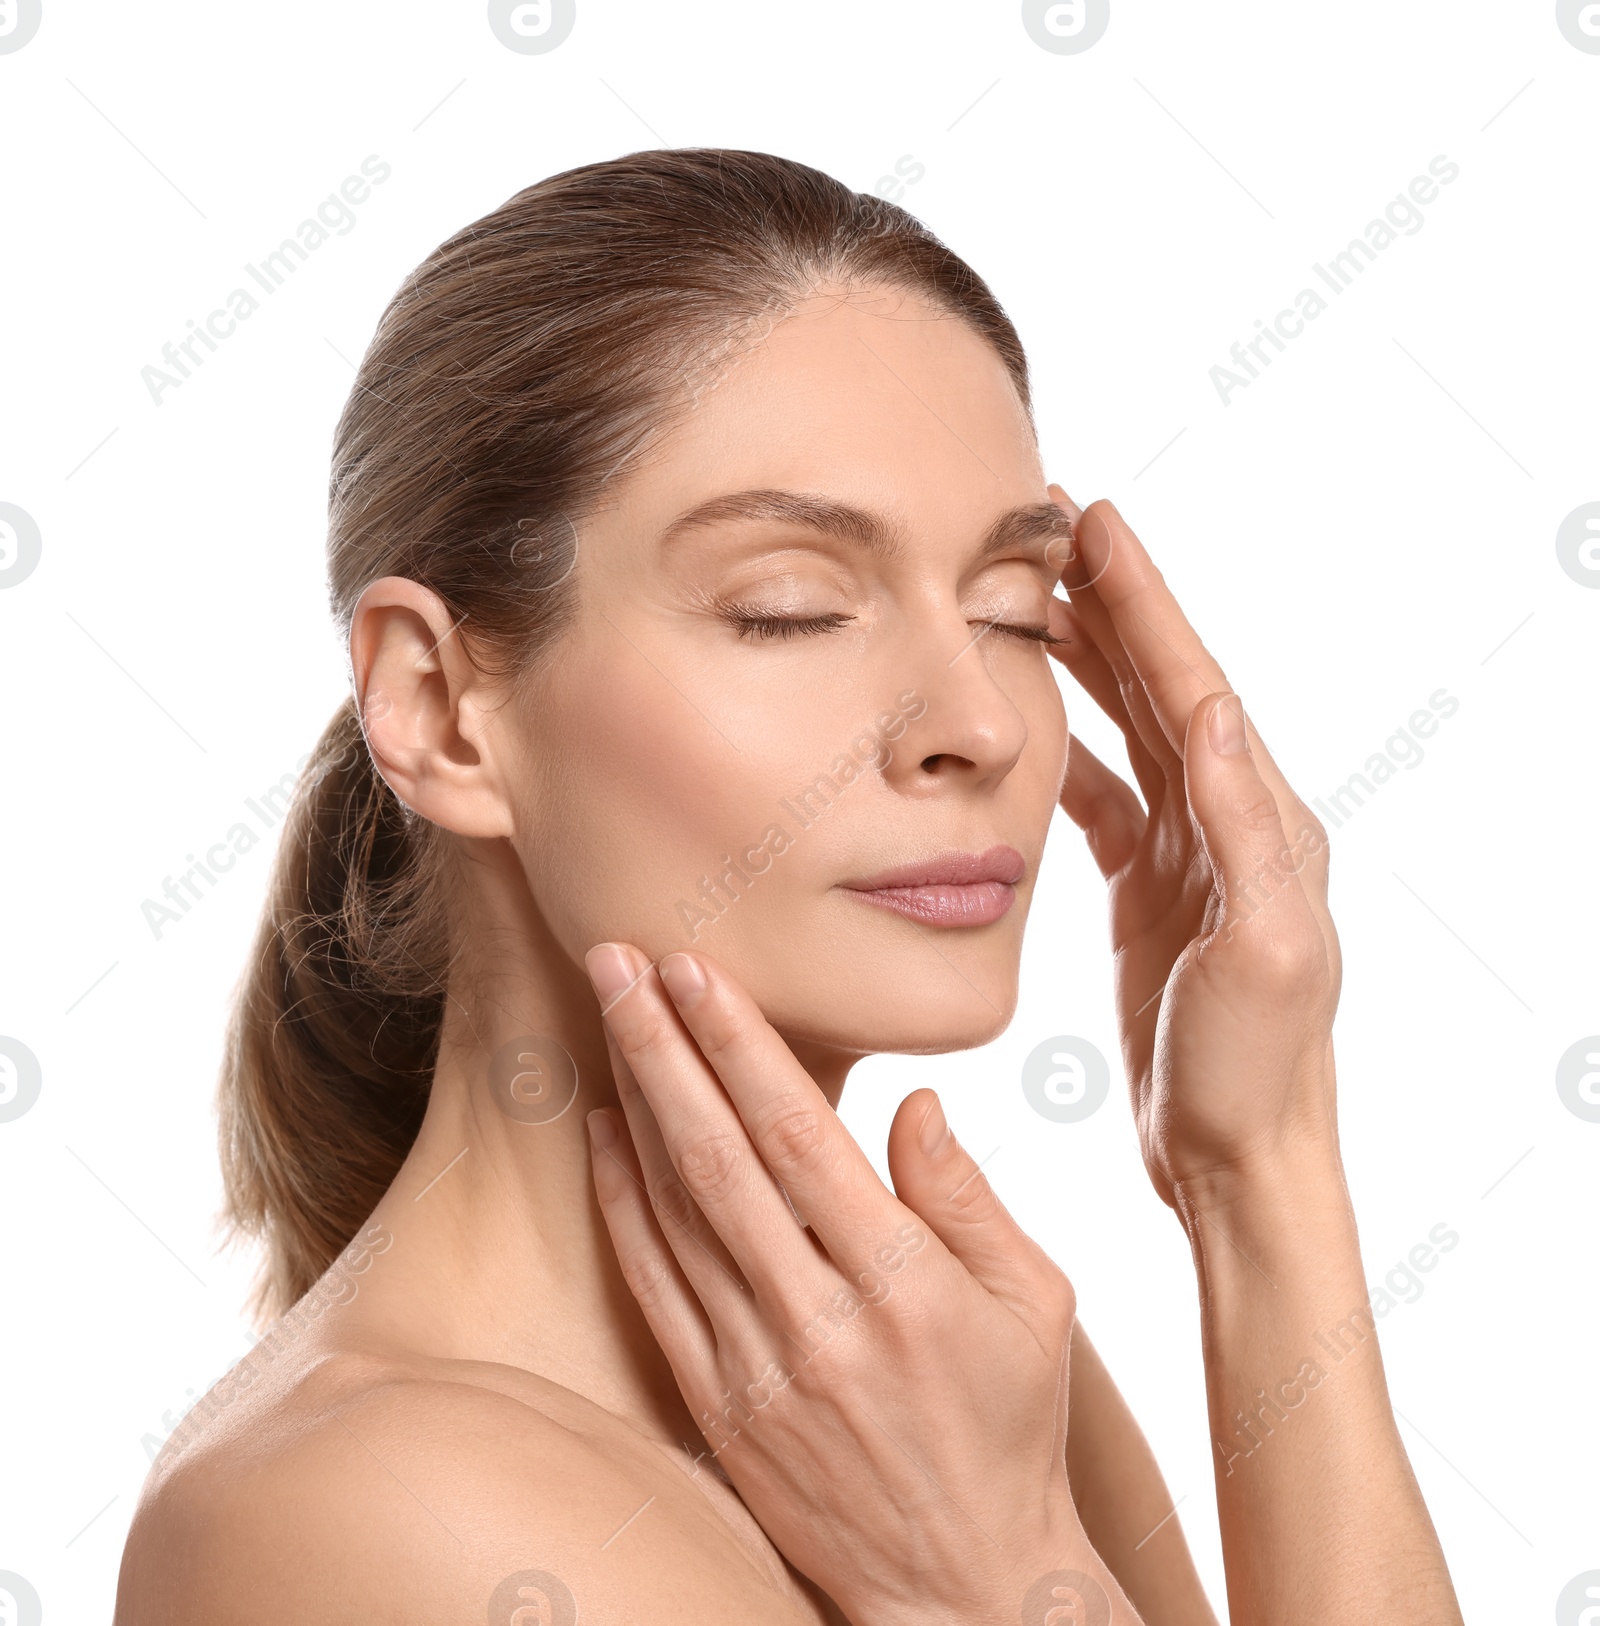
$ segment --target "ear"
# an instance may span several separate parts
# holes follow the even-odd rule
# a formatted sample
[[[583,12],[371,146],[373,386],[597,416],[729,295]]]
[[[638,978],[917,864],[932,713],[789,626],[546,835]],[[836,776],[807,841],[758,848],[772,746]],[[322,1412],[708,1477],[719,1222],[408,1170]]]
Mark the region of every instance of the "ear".
[[[503,696],[493,692],[458,635],[456,622],[438,595],[411,579],[391,576],[374,581],[362,593],[352,616],[350,648],[353,682],[367,742],[378,771],[402,803],[435,824],[465,836],[493,838],[513,835],[512,803],[494,759],[491,722]]]

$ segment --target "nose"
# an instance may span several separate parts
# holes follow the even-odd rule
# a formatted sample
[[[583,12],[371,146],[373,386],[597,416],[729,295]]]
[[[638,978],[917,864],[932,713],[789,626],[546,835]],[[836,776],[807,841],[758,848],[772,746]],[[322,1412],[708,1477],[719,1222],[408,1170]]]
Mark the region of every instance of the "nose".
[[[993,789],[1014,769],[1028,740],[1026,719],[992,674],[983,645],[988,638],[1006,637],[956,618],[952,624],[941,619],[939,633],[920,632],[917,657],[900,710],[908,720],[905,732],[891,747],[892,755],[882,771],[886,782],[905,795],[933,794],[954,788]]]

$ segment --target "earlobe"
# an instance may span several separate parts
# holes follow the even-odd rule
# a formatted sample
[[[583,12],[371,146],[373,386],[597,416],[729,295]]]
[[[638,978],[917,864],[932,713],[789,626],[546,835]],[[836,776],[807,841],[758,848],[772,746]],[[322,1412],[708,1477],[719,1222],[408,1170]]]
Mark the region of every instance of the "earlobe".
[[[431,822],[462,835],[483,838],[508,837],[514,833],[510,799],[496,767],[492,732],[495,709],[486,704],[487,683],[457,632],[459,623],[436,593],[407,577],[385,577],[368,585],[358,601],[351,619],[350,648],[352,678],[367,742],[378,771],[403,804]]]

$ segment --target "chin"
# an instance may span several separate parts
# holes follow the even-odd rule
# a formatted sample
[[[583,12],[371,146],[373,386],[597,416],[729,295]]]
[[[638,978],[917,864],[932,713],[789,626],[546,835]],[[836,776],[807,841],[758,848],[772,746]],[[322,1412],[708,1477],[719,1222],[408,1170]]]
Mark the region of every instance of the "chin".
[[[917,1055],[934,1055],[976,1048],[994,1041],[1007,1029],[1015,1012],[1018,988],[1016,976],[962,980],[949,967],[934,986],[909,986],[910,978],[869,977],[821,993],[817,1003],[800,1010],[792,995],[766,1011],[771,1022],[791,1045],[804,1044],[855,1056],[887,1053]]]

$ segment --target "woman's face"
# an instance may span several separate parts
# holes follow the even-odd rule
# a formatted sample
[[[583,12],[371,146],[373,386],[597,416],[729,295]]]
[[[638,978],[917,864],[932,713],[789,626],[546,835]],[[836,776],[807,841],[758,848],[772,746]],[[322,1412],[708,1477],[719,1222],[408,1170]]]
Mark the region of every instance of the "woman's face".
[[[599,940],[631,941],[655,959],[676,949],[702,949],[738,979],[791,1043],[850,1052],[951,1050],[983,1042],[1003,1029],[1014,1008],[1022,931],[1068,753],[1064,707],[1044,644],[1006,627],[1041,630],[1068,545],[1062,515],[1051,507],[1031,430],[1002,361],[968,326],[897,290],[811,297],[702,391],[686,422],[615,485],[612,502],[578,535],[576,616],[507,725],[518,730],[515,841],[534,899],[562,946],[577,959]],[[901,881],[924,880],[955,855],[966,855],[979,882],[871,893],[858,885],[897,870]]]

